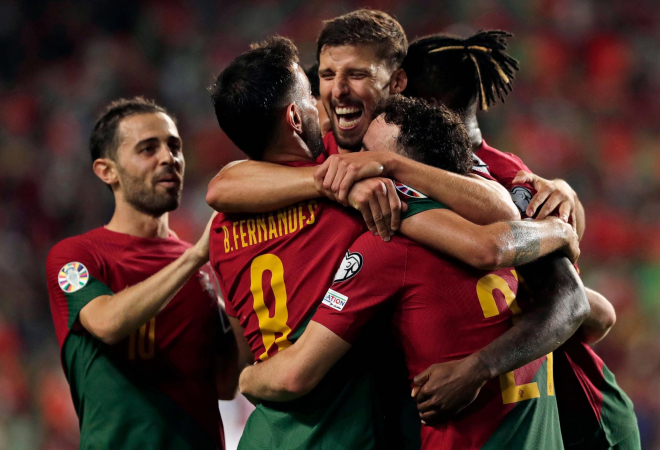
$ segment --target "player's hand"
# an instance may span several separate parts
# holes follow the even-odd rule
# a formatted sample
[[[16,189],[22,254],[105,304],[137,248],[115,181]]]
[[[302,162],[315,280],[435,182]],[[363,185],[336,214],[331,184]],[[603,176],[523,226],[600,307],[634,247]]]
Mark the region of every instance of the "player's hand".
[[[202,235],[192,249],[195,255],[199,260],[200,264],[205,264],[209,259],[209,243],[210,231],[213,220],[218,213],[214,212],[208,222],[204,231]]]
[[[535,218],[540,220],[545,218],[556,210],[558,210],[559,216],[562,220],[576,227],[576,211],[578,200],[577,193],[562,179],[548,180],[533,174],[521,170],[512,181],[512,184],[519,184],[528,183],[532,185],[537,192],[530,202],[527,208],[526,213],[528,217],[533,217],[539,208],[538,214]]]
[[[319,192],[348,207],[348,193],[355,182],[366,178],[377,177],[386,177],[388,161],[395,156],[389,152],[357,152],[339,155],[331,155],[314,173],[315,186]]]
[[[401,211],[407,210],[407,205],[401,202],[397,193],[396,188],[392,180],[385,178],[376,177],[359,181],[353,185],[348,194],[348,202],[350,206],[360,211],[369,229],[374,235],[378,234],[385,242],[389,241],[391,236],[399,229]]]
[[[414,378],[412,395],[415,399],[422,422],[427,425],[432,426],[449,419],[473,402],[488,379],[485,369],[480,366],[476,357],[468,357],[461,360],[434,364]]]

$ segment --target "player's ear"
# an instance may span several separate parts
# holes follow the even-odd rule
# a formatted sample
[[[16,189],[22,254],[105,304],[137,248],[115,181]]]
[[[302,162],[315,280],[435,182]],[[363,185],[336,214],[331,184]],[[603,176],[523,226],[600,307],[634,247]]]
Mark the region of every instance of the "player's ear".
[[[390,94],[398,94],[402,92],[406,88],[408,79],[404,69],[400,68],[395,70],[390,78],[390,82],[389,86],[390,90]]]
[[[119,179],[115,162],[109,158],[97,158],[93,163],[93,170],[97,177],[99,177],[102,181],[110,186],[112,186],[117,183],[118,183]]]
[[[290,103],[286,109],[286,120],[287,126],[297,134],[301,134],[303,130],[302,120],[300,110],[295,103]]]

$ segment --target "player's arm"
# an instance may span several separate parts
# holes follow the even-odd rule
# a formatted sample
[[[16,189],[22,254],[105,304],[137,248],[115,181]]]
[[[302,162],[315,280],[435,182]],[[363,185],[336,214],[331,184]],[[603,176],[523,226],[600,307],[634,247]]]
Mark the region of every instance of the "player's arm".
[[[449,207],[463,217],[477,224],[487,224],[499,221],[520,219],[520,215],[506,190],[500,184],[474,176],[463,176],[417,162],[391,152],[382,152],[372,151],[338,155],[332,155],[317,170],[314,176],[318,190],[330,190],[341,204],[348,205],[348,193],[355,182],[364,178],[376,176],[392,178],[409,185]]]
[[[302,201],[325,196],[335,201],[335,197],[330,190],[317,189],[313,177],[316,167],[293,167],[259,161],[246,160],[233,162],[221,170],[209,183],[206,200],[215,211],[257,213],[270,211]],[[398,230],[402,204],[390,179],[368,180],[364,179],[355,185],[358,189],[352,206],[361,212],[370,231],[377,233],[387,241],[394,231]],[[365,171],[361,178],[368,178],[374,176]]]
[[[580,328],[580,335],[583,341],[589,344],[595,344],[604,338],[609,332],[616,322],[616,313],[614,308],[610,302],[601,294],[589,288],[585,288],[590,307],[590,315],[585,319]]]
[[[556,210],[562,219],[574,225],[580,239],[582,238],[585,228],[585,214],[584,209],[576,193],[566,181],[560,179],[548,180],[534,174],[524,171],[520,171],[512,181],[513,184],[519,184],[528,183],[532,185],[537,192],[531,200],[527,208],[526,215],[533,218],[538,211],[537,219],[543,219]]]
[[[500,222],[488,225],[476,225],[448,209],[433,209],[422,212],[404,220],[401,225],[401,232],[409,238],[455,258],[478,269],[488,270],[524,265],[557,250],[563,251],[574,262],[579,255],[578,239],[571,227],[559,219],[551,216],[541,221],[520,221]]]
[[[303,396],[312,390],[323,378],[338,360],[351,348],[350,344],[321,324],[311,321],[302,335],[292,346],[265,361],[246,368],[241,374],[239,384],[240,392],[249,398],[255,398],[271,401],[287,401]]]
[[[257,213],[270,211],[303,201],[322,196],[315,187],[313,176],[315,167],[292,167],[260,161],[245,160],[235,162],[223,168],[210,182],[207,190],[206,201],[214,210],[222,212],[234,212]]]
[[[481,350],[461,360],[433,365],[415,377],[413,393],[416,398],[421,417],[427,424],[432,425],[455,414],[471,403],[488,380],[529,363],[555,350],[574,333],[589,313],[589,304],[581,281],[569,260],[565,256],[555,253],[533,263],[517,268],[518,273],[523,277],[535,300],[523,313],[513,327]]]
[[[101,295],[88,302],[80,311],[79,320],[82,326],[94,336],[109,345],[115,344],[138,329],[152,318],[165,307],[192,275],[198,271],[208,260],[208,243],[211,221],[209,221],[203,235],[195,245],[185,251],[183,255],[155,274],[143,281],[120,292],[113,295]]]

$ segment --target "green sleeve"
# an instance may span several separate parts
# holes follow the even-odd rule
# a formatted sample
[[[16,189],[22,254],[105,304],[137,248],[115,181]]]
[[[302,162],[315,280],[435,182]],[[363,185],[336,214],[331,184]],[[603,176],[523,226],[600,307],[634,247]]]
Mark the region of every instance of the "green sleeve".
[[[449,209],[448,207],[436,201],[429,198],[408,198],[404,200],[408,206],[408,210],[400,215],[402,220],[413,216],[417,214],[428,210],[437,209]]]

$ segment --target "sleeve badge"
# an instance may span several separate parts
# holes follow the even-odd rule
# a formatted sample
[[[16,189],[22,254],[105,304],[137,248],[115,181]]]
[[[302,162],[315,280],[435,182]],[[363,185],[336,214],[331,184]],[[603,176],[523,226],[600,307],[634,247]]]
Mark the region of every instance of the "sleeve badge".
[[[341,263],[339,268],[335,275],[334,280],[335,283],[345,281],[355,276],[359,272],[362,267],[363,263],[363,256],[359,253],[352,253],[349,251],[347,251],[344,258]]]
[[[73,293],[83,288],[87,283],[89,279],[89,274],[87,268],[82,263],[76,262],[70,262],[61,268],[58,275],[58,282],[61,289],[66,293]]]

